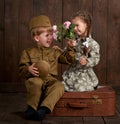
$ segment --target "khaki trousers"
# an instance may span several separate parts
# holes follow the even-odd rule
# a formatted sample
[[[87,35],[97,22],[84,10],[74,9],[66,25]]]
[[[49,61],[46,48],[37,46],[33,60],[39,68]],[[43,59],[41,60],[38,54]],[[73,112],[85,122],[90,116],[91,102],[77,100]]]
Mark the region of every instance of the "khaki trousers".
[[[60,99],[64,92],[64,87],[62,83],[55,78],[51,76],[49,76],[44,79],[42,79],[38,77],[29,78],[29,79],[25,81],[25,83],[27,90],[27,104],[32,107],[36,110],[37,110],[37,108],[41,106],[45,106],[49,108],[51,111],[52,112],[54,108],[55,105],[59,99]],[[40,104],[40,100],[43,94],[44,94],[44,100],[43,98]]]

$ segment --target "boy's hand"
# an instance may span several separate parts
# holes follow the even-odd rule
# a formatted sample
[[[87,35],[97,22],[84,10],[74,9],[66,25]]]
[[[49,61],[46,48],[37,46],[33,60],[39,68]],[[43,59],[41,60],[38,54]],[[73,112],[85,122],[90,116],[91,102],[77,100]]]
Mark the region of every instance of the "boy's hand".
[[[62,51],[62,50],[59,46],[55,45],[53,47],[54,49],[58,49],[58,50]]]
[[[86,65],[87,63],[87,62],[86,58],[82,56],[79,61],[81,65]]]
[[[71,39],[69,40],[67,40],[67,44],[72,47],[76,46],[76,41]]]
[[[39,76],[39,73],[37,68],[33,66],[36,64],[34,62],[32,65],[28,67],[28,71],[33,75],[35,76]]]

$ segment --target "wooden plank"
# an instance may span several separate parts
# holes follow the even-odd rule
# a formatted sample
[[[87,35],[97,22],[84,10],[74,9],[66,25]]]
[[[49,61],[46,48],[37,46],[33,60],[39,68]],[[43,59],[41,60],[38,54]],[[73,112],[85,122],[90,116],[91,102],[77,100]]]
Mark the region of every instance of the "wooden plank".
[[[92,12],[92,0],[74,0],[74,3],[73,0],[63,0],[63,21],[70,20],[74,13],[75,13],[80,10],[86,10],[90,12]]]
[[[104,124],[104,122],[102,118],[103,117],[84,117],[83,120],[84,120],[84,124]]]
[[[3,76],[4,74],[4,13],[5,15],[4,10],[4,6],[5,8],[4,4],[4,0],[1,0],[0,3],[0,82],[4,80]]]
[[[120,116],[120,94],[117,94],[116,97],[117,101],[116,99],[116,108],[119,113]],[[120,93],[120,92],[119,91],[119,93]]]
[[[120,17],[118,13],[120,13],[120,4],[119,0],[109,0],[108,7],[108,48],[107,52],[108,50],[107,61],[107,75],[108,79],[107,79],[110,84],[119,85],[120,78],[119,74],[120,76],[120,65],[119,67],[120,59]]]
[[[16,83],[11,82],[3,83],[1,81],[0,86],[0,92],[3,93],[15,93],[19,92],[23,93],[24,92],[25,93],[26,92],[26,88],[24,82],[18,83],[14,82]]]
[[[93,33],[92,35],[95,40],[100,44],[100,52],[101,58],[99,63],[95,68],[96,73],[99,79],[99,84],[106,84],[107,80],[107,74],[106,76],[107,70],[106,71],[107,61],[106,63],[107,55],[107,3],[108,5],[107,0],[95,0],[95,1],[93,0],[93,25],[92,27]]]
[[[44,121],[43,119],[43,124],[83,124],[83,122],[82,117],[46,117]]]
[[[119,124],[120,122],[120,114],[116,109],[116,115],[111,117],[104,117],[105,124]]]
[[[19,8],[18,12],[19,10],[18,17],[18,27],[19,25],[18,30],[18,35],[19,33],[18,38],[18,45],[19,49],[18,56],[20,60],[21,53],[23,50],[34,45],[36,43],[31,40],[31,35],[29,29],[29,23],[30,19],[33,15],[33,0],[21,0],[19,3]]]
[[[14,82],[12,81],[17,82],[18,80],[17,75],[18,75],[17,71],[18,69],[18,65],[17,61],[18,57],[17,52],[18,54],[18,41],[17,43],[18,39],[18,12],[19,4],[18,0],[17,0],[13,2],[12,0],[9,0],[5,1],[5,30],[4,39],[5,47],[4,49],[5,53],[4,57],[5,56],[4,64],[5,64],[4,68],[5,72],[4,77],[4,81],[2,82]]]

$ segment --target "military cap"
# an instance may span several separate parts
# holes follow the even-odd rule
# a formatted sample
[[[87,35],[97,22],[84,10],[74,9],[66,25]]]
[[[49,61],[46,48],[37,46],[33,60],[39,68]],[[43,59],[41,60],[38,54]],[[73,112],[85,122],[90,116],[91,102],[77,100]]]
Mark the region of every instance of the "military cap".
[[[38,68],[39,74],[40,77],[43,78],[47,77],[50,71],[50,67],[49,63],[43,60],[38,61],[36,64],[35,62],[35,67]]]
[[[31,18],[29,25],[29,28],[30,30],[37,27],[44,27],[42,26],[47,27],[51,27],[51,23],[49,17],[45,15],[42,15],[38,16]]]

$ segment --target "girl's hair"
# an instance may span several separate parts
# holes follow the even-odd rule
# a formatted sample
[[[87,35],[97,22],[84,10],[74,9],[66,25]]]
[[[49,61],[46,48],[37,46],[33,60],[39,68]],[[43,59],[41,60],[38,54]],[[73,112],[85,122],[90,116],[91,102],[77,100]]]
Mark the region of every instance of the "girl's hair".
[[[31,37],[34,38],[34,36],[39,35],[44,32],[47,32],[52,33],[53,32],[53,28],[51,27],[37,27],[39,28],[35,28],[31,30]]]
[[[91,29],[92,21],[92,17],[90,13],[86,11],[79,11],[73,15],[72,19],[76,18],[77,17],[78,17],[84,21],[87,25],[87,35],[88,37],[91,33]]]

